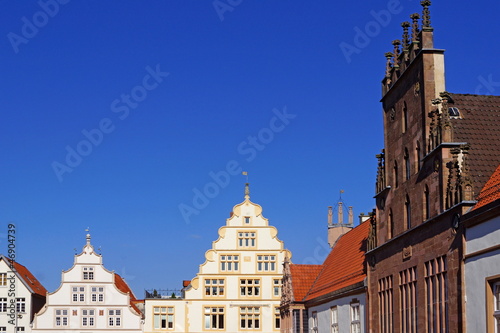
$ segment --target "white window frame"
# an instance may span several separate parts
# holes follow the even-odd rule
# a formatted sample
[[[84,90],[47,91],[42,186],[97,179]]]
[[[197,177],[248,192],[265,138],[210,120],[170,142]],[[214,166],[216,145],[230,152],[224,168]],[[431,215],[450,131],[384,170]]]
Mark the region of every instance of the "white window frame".
[[[332,306],[330,309],[331,327],[331,333],[339,333],[339,329],[338,312],[338,307],[336,306]]]
[[[259,279],[241,279],[239,280],[240,290],[240,296],[245,297],[260,297],[261,295],[261,280]]]
[[[54,325],[57,327],[67,327],[69,324],[69,310],[67,309],[61,309],[57,308],[54,312]],[[58,322],[59,320],[59,324]]]
[[[94,280],[94,267],[86,266],[85,265],[82,269],[82,277],[84,281],[89,281]]]
[[[225,281],[224,279],[214,278],[205,278],[204,280],[205,292],[205,297],[225,297]]]
[[[353,303],[351,304],[350,305],[350,332],[353,333],[361,333],[361,320],[360,309],[361,311],[360,303]]]

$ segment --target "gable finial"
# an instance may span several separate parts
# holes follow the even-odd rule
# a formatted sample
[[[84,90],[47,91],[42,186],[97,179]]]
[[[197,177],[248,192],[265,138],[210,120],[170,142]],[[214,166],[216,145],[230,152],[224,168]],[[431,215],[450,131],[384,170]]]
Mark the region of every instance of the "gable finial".
[[[409,35],[408,31],[410,26],[411,26],[410,22],[406,21],[400,24],[403,28],[403,33],[402,40],[403,50],[407,50],[409,46],[410,38],[409,40]]]
[[[392,43],[394,47],[393,54],[394,62],[393,66],[395,67],[399,67],[400,60],[399,58],[400,54],[400,50],[399,46],[401,43],[401,41],[399,40],[394,40]]]
[[[90,227],[88,227],[84,230],[87,232],[86,237],[86,241],[87,245],[90,245],[91,236],[90,233]]]
[[[417,13],[413,13],[415,14],[410,15],[410,17],[412,20],[412,42],[414,43],[418,42],[419,27],[418,20],[420,17],[421,16]]]
[[[246,176],[245,192],[243,193],[245,193],[244,197],[246,198],[244,199],[249,199],[250,197],[249,183],[248,178],[248,172],[243,170],[242,175]]]
[[[422,23],[423,29],[426,30],[426,28],[431,28],[430,14],[429,6],[431,5],[431,1],[429,0],[424,0],[420,2],[423,8],[423,12]]]

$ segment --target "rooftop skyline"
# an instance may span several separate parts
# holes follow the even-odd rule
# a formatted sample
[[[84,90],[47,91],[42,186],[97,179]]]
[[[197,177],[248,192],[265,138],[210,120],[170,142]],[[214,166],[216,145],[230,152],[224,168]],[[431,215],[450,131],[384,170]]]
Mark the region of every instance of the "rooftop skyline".
[[[341,191],[346,206],[353,206],[355,217],[373,210],[377,161],[375,156],[383,147],[381,84],[385,68],[385,52],[392,51],[391,41],[402,38],[401,23],[422,9],[418,1],[400,0],[354,3],[334,3],[324,0],[309,3],[297,0],[260,3],[245,1],[162,1],[109,3],[43,0],[4,3],[0,42],[2,53],[0,86],[3,116],[0,134],[0,148],[4,157],[0,165],[0,253],[7,253],[7,224],[16,224],[16,253],[18,261],[27,267],[51,293],[58,287],[62,271],[71,268],[74,254],[85,244],[85,229],[89,227],[95,249],[101,248],[104,265],[124,277],[140,299],[144,289],[182,288],[182,280],[192,279],[233,206],[243,201],[247,171],[251,200],[263,207],[263,213],[293,255],[294,264],[321,264],[327,255],[327,206],[336,206]],[[500,24],[496,17],[500,4],[481,0],[471,5],[434,1],[430,8],[436,48],[445,48],[446,89],[451,92],[499,95],[500,85],[496,37]]]

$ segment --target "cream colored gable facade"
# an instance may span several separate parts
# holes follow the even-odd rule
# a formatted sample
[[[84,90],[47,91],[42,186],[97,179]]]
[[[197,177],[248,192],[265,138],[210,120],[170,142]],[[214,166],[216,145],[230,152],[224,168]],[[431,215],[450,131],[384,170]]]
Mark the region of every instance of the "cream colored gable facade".
[[[144,332],[243,332],[247,331],[278,332],[280,328],[279,309],[284,259],[286,255],[291,256],[277,236],[277,228],[269,226],[267,218],[262,217],[262,207],[251,202],[249,198],[247,185],[245,199],[241,204],[234,206],[232,214],[224,226],[219,229],[219,237],[205,254],[206,260],[200,267],[199,272],[186,289],[182,299],[158,299],[154,298],[145,300],[145,319]]]
[[[60,287],[55,291],[48,294],[45,306],[35,315],[32,332],[51,332],[55,331],[74,332],[92,332],[111,331],[128,333],[137,332],[142,332],[142,316],[130,303],[130,294],[122,291],[117,287],[128,288],[122,279],[114,273],[106,269],[102,264],[102,256],[96,253],[90,243],[90,235],[87,235],[87,242],[80,254],[76,255],[73,267],[62,273],[62,279]]]

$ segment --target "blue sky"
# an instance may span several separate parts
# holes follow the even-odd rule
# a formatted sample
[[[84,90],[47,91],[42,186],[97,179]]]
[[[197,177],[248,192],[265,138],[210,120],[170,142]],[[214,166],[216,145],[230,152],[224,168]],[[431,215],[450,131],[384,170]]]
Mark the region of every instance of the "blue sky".
[[[93,244],[101,249],[106,267],[123,275],[140,298],[144,289],[180,288],[182,279],[192,279],[233,206],[242,201],[245,179],[240,172],[248,170],[252,201],[263,206],[263,212],[292,253],[294,263],[321,263],[326,253],[325,247],[327,206],[336,204],[342,188],[345,203],[354,207],[355,216],[372,211],[376,168],[375,156],[383,147],[380,95],[385,63],[384,53],[392,50],[391,40],[402,38],[400,23],[422,9],[417,0],[348,2],[319,1],[253,1],[243,0],[199,1],[39,1],[2,1],[0,49],[0,91],[1,111],[0,150],[0,253],[6,253],[7,224],[15,223],[17,260],[28,267],[51,292],[59,286],[61,270],[71,268],[75,247],[79,253],[85,241],[85,229],[90,226]],[[447,90],[455,93],[499,94],[498,41],[500,3],[482,0],[470,4],[437,0],[430,8],[436,48],[445,48]],[[355,46],[357,51],[346,56],[341,46]],[[196,197],[198,192],[209,193],[205,200]],[[359,41],[358,31],[370,34]]]

